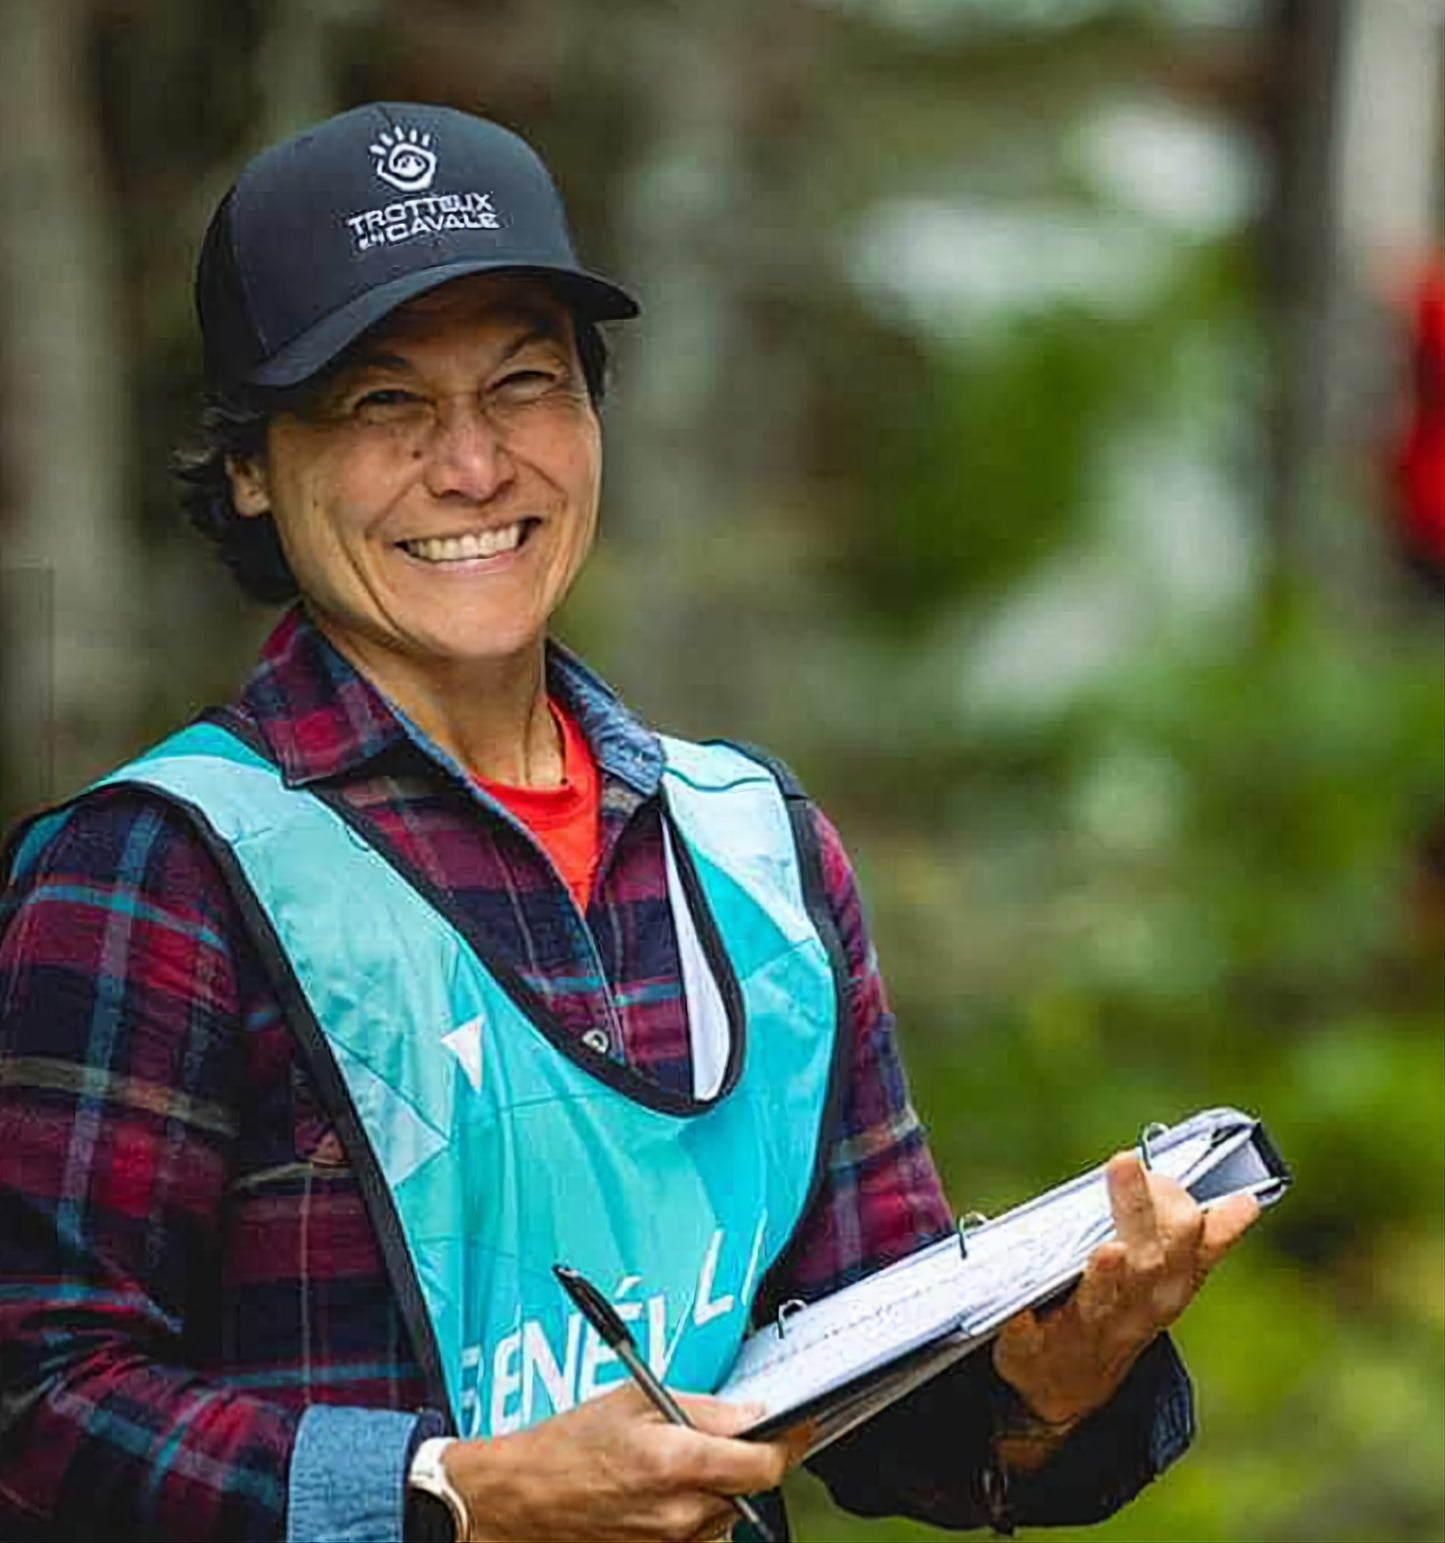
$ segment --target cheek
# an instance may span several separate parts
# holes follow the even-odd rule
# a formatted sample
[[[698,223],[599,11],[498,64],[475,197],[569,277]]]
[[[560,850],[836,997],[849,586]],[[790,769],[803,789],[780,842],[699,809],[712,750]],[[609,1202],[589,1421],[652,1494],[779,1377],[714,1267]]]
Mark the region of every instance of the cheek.
[[[578,490],[579,501],[584,512],[584,522],[590,530],[596,526],[602,479],[602,459],[600,437],[593,439],[584,452],[579,454],[575,471],[576,480],[574,484]]]
[[[326,564],[363,541],[370,529],[385,514],[384,479],[368,472],[366,467],[349,462],[340,471],[324,463],[310,469],[307,475],[295,479],[286,491],[288,496],[278,506],[278,525],[282,530],[283,547],[295,548],[301,561]]]
[[[333,511],[314,488],[303,487],[292,488],[293,497],[278,508],[275,518],[282,549],[302,594],[307,598],[326,604],[336,601],[349,587],[347,576],[356,566],[347,541]]]
[[[284,550],[293,566],[305,565],[311,560],[317,547],[322,525],[314,492],[306,479],[298,479],[282,489],[273,506],[273,514]]]
[[[577,502],[576,541],[579,562],[590,549],[598,527],[600,496],[600,468],[594,465],[581,474],[578,484],[579,492]]]
[[[590,546],[597,524],[601,485],[601,442],[596,432],[578,432],[574,430],[563,443],[555,442],[548,448],[550,453],[537,459],[535,469],[561,498],[566,520],[559,529],[558,555],[574,564],[580,562]]]

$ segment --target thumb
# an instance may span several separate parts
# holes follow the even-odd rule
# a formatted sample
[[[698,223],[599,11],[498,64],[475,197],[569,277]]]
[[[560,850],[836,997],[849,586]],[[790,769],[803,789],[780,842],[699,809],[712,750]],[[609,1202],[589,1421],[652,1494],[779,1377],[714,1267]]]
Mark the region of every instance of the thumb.
[[[1260,1205],[1252,1195],[1238,1194],[1205,1209],[1201,1253],[1206,1268],[1212,1268],[1254,1222],[1260,1214]]]
[[[798,1425],[791,1427],[779,1438],[785,1447],[787,1466],[791,1469],[805,1458],[817,1437],[819,1424],[814,1420],[809,1420]]]

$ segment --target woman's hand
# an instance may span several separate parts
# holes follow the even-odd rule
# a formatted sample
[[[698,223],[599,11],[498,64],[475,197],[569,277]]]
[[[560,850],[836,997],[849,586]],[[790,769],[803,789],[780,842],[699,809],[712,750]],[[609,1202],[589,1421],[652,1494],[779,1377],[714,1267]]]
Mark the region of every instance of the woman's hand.
[[[696,1429],[668,1425],[635,1387],[624,1386],[518,1433],[490,1440],[458,1442],[446,1450],[445,1465],[452,1482],[466,1496],[474,1523],[470,1543],[498,1543],[556,1537],[578,1543],[670,1543],[726,1537],[738,1516],[727,1497],[771,1490],[807,1449],[807,1429],[771,1442],[739,1440],[736,1435],[761,1418],[761,1410],[704,1397],[678,1396]]]
[[[1075,1291],[1059,1307],[1041,1314],[1028,1309],[1007,1322],[992,1348],[996,1370],[1016,1391],[1039,1424],[1035,1431],[1021,1430],[1014,1441],[1000,1442],[1001,1455],[1010,1466],[1029,1467],[1043,1461],[1077,1422],[1109,1400],[1146,1346],[1184,1311],[1211,1270],[1260,1213],[1253,1197],[1236,1196],[1203,1210],[1175,1180],[1147,1172],[1134,1153],[1118,1153],[1106,1165],[1106,1183],[1117,1236],[1094,1251]]]

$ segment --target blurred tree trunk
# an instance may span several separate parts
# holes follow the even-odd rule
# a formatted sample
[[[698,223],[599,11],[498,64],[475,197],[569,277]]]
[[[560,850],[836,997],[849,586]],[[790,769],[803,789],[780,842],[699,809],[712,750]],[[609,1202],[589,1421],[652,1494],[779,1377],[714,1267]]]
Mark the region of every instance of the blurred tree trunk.
[[[1274,204],[1265,244],[1274,315],[1275,395],[1272,415],[1269,520],[1276,588],[1294,573],[1317,573],[1318,502],[1322,484],[1322,454],[1328,441],[1327,366],[1337,267],[1335,180],[1341,55],[1350,0],[1275,0],[1272,19],[1273,130],[1276,174]]]
[[[619,512],[630,602],[620,610],[620,676],[650,715],[694,731],[747,720],[777,669],[768,627],[749,625],[750,607],[767,606],[788,561],[781,509],[801,471],[807,393],[795,340],[783,335],[777,318],[798,300],[799,274],[817,276],[823,265],[820,230],[800,216],[799,126],[813,113],[806,68],[818,64],[820,23],[804,10],[782,12],[757,0],[687,0],[663,9],[637,7],[629,24],[624,93],[643,128],[625,174],[617,221],[618,269],[642,300],[644,318],[627,346],[609,442],[609,506]]]
[[[7,190],[9,212],[0,231],[0,449],[3,453],[6,517],[3,751],[8,812],[71,789],[125,752],[137,731],[141,665],[135,648],[142,572],[127,520],[129,422],[126,360],[113,229],[104,196],[99,150],[89,113],[85,69],[90,0],[5,0],[0,29],[0,181]]]
[[[1331,390],[1329,409],[1337,441],[1355,453],[1370,482],[1363,503],[1377,518],[1357,522],[1362,548],[1352,570],[1373,580],[1377,610],[1408,609],[1419,594],[1399,553],[1397,490],[1384,467],[1396,450],[1410,415],[1412,363],[1409,332],[1426,261],[1445,247],[1445,10],[1438,0],[1358,0],[1353,7],[1342,59],[1337,194],[1339,243],[1338,286],[1339,316],[1332,340],[1335,352],[1327,372]]]
[[[629,166],[619,222],[620,267],[643,300],[646,318],[616,407],[614,490],[623,515],[636,596],[622,643],[624,677],[654,715],[684,721],[699,656],[693,631],[705,599],[698,558],[734,479],[713,469],[732,428],[724,371],[740,327],[740,274],[717,263],[721,235],[749,202],[743,179],[740,68],[727,9],[702,0],[689,0],[656,13],[639,7],[629,28],[630,95],[647,128],[640,157]]]
[[[271,144],[338,111],[336,45],[339,29],[369,19],[376,8],[376,0],[309,0],[303,4],[280,0],[272,6],[269,22],[256,56],[256,78],[262,111],[257,144]]]
[[[1394,321],[1385,308],[1389,284],[1438,237],[1439,82],[1445,33],[1440,12],[1425,0],[1275,0],[1272,32],[1276,190],[1267,248],[1274,314],[1275,396],[1271,442],[1270,522],[1276,599],[1288,592],[1291,576],[1306,575],[1364,624],[1378,619],[1398,596],[1382,556],[1384,522],[1368,518],[1384,496],[1374,469],[1400,363]]]

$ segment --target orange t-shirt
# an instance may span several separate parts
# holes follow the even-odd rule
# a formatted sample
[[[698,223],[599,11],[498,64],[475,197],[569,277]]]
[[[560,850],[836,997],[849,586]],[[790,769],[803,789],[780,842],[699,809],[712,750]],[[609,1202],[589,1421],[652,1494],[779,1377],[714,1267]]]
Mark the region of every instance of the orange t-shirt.
[[[563,737],[563,782],[557,787],[537,788],[507,784],[479,778],[478,784],[527,828],[540,843],[581,908],[585,913],[600,857],[600,777],[594,755],[573,718],[549,698],[549,707]]]

